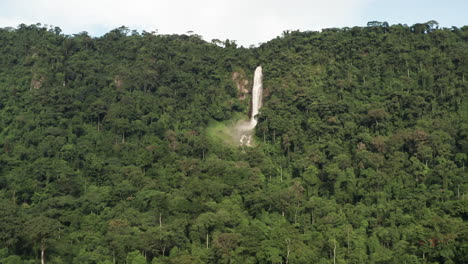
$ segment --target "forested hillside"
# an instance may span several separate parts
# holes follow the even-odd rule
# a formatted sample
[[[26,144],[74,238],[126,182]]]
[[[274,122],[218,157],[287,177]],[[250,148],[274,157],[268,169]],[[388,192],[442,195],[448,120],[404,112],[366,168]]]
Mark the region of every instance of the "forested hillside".
[[[62,34],[60,28],[48,28],[39,24],[0,29],[0,264],[45,263],[54,264],[311,263],[468,263],[468,186],[467,177],[468,129],[468,26],[439,29],[435,21],[411,26],[372,22],[366,27],[326,29],[321,32],[289,32],[258,47],[244,48],[229,40],[207,42],[197,35],[162,35],[146,32],[141,33],[121,27],[95,39],[84,32],[70,36]],[[255,147],[241,147],[225,143],[208,131],[213,124],[224,124],[249,113],[249,95],[244,99],[243,88],[251,89],[254,68],[263,65],[264,81],[264,105],[258,118]]]

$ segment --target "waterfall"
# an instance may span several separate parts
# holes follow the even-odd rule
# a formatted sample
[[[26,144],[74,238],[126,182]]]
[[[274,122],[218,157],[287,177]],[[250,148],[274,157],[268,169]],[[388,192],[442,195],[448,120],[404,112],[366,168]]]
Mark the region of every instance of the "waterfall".
[[[255,125],[256,127],[258,121],[256,120],[255,116],[259,114],[259,109],[261,108],[262,104],[263,82],[262,66],[258,66],[255,71],[254,76],[254,83],[252,91],[252,110],[251,114],[250,123],[251,129],[255,128]]]
[[[239,124],[238,128],[241,132],[239,141],[241,145],[252,146],[252,137],[253,131],[256,126],[258,122],[256,118],[262,105],[263,83],[262,67],[258,66],[255,71],[254,76],[254,82],[252,90],[252,106],[250,120],[247,124]]]

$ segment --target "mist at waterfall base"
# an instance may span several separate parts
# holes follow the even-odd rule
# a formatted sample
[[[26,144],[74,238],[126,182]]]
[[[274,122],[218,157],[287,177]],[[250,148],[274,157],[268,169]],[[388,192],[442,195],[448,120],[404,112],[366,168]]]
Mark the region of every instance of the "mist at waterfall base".
[[[263,84],[263,80],[262,67],[258,66],[255,71],[254,76],[254,82],[252,90],[252,104],[250,120],[248,121],[242,120],[237,123],[232,131],[232,135],[234,139],[239,145],[244,146],[253,146],[253,138],[254,130],[258,122],[256,118],[262,105]]]

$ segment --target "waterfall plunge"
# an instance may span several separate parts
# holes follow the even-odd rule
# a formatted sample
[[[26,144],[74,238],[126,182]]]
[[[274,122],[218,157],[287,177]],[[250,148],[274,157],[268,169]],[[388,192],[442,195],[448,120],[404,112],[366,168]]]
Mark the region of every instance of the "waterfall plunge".
[[[252,108],[250,120],[248,123],[241,124],[240,123],[238,127],[241,133],[240,140],[240,145],[252,146],[252,137],[253,131],[256,126],[258,122],[256,118],[262,105],[263,83],[262,67],[258,66],[255,71],[254,76],[254,82],[252,92]]]
[[[257,121],[255,116],[259,114],[259,109],[261,108],[262,104],[263,82],[262,66],[258,66],[255,71],[254,76],[254,83],[252,91],[252,111],[251,115],[250,122],[251,129],[254,129],[257,124],[258,121]]]

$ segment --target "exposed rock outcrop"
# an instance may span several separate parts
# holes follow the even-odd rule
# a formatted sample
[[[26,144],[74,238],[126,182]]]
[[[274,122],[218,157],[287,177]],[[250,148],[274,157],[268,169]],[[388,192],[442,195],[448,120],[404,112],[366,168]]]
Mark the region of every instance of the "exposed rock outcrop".
[[[232,79],[236,84],[237,89],[238,93],[239,100],[244,100],[249,92],[249,91],[247,88],[247,87],[249,83],[248,79],[246,77],[245,73],[242,71],[237,71],[232,73]]]
[[[114,82],[115,86],[118,90],[121,90],[123,85],[123,80],[122,76],[118,75],[117,74],[114,78]]]
[[[43,84],[45,81],[45,77],[39,74],[35,73],[34,72],[31,81],[31,89],[40,89]]]

